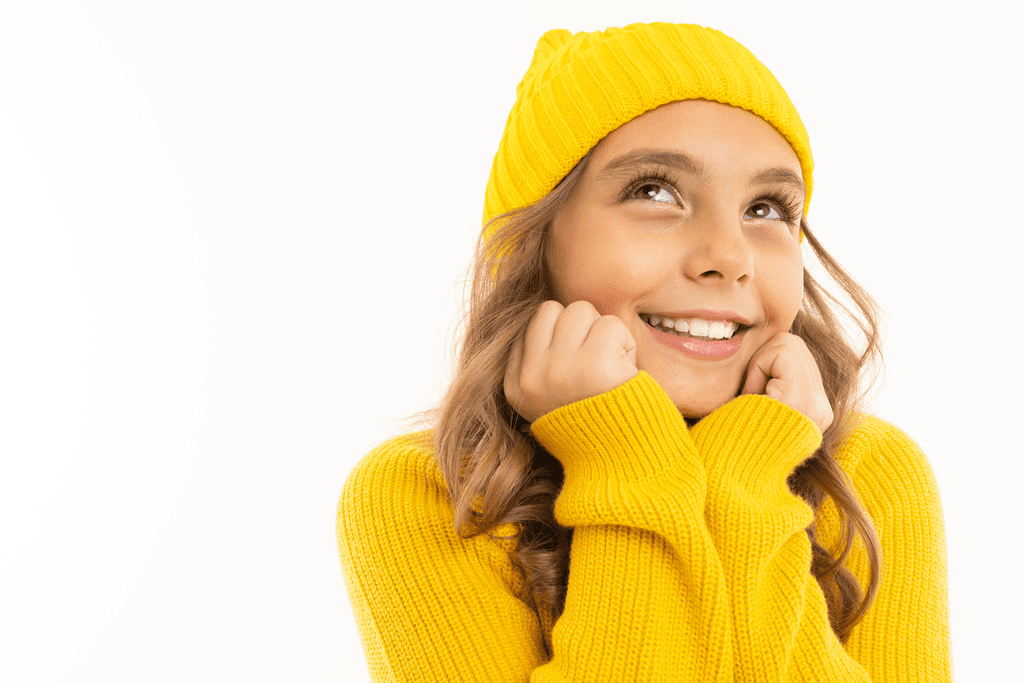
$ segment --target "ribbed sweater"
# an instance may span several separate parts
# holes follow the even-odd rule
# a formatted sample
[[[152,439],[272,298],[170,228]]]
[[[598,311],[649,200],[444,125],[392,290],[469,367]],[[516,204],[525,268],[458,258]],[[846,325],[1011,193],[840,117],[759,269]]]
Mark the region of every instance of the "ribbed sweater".
[[[747,395],[732,400],[689,428],[663,389],[644,371],[619,388],[554,410],[532,424],[533,436],[564,465],[565,479],[553,509],[558,523],[573,528],[568,589],[564,611],[555,623],[517,598],[521,580],[509,557],[515,540],[457,536],[442,474],[424,433],[392,439],[366,456],[349,475],[338,506],[337,531],[342,566],[373,681],[436,681],[513,682],[750,681],[938,683],[951,680],[944,531],[937,487],[926,457],[906,434],[876,417],[863,416],[836,454],[880,536],[884,567],[879,596],[844,647],[830,628],[824,596],[811,572],[811,545],[805,530],[814,517],[811,507],[787,488],[786,477],[820,445],[821,435],[814,423],[797,411],[767,396]],[[838,512],[829,499],[818,513],[817,535],[827,549],[839,550]],[[858,538],[847,564],[865,588],[870,578],[866,553]],[[508,524],[494,535],[515,534]]]

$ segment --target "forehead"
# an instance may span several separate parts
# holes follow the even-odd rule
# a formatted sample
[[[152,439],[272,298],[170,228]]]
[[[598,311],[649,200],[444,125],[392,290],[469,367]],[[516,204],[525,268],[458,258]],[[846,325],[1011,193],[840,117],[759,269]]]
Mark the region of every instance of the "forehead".
[[[748,174],[752,170],[768,166],[791,168],[797,175],[801,175],[799,159],[784,137],[762,119],[740,108],[702,100],[686,100],[665,105],[631,120],[608,135],[595,147],[593,160],[590,167],[596,171],[611,161],[636,149],[659,149],[672,152],[681,152],[699,160],[706,170],[716,175]]]

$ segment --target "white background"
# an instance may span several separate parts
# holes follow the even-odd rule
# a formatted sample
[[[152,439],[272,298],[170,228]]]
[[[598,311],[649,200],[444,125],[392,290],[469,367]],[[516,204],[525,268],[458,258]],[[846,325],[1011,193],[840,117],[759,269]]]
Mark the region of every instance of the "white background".
[[[888,313],[887,376],[873,409],[914,436],[931,458],[943,498],[948,532],[953,663],[959,681],[1008,680],[1024,642],[1020,572],[1021,391],[1022,107],[1022,11],[1012,2],[664,2],[482,3],[380,3],[195,0],[137,2],[32,0],[0,9],[0,486],[0,677],[7,681],[369,681],[335,550],[333,509],[346,474],[371,446],[406,427],[400,419],[431,406],[444,381],[461,275],[478,228],[487,173],[518,82],[546,29],[594,30],[639,20],[689,21],[717,27],[752,49],[787,87],[809,130],[817,164],[810,220],[824,243],[875,295]]]

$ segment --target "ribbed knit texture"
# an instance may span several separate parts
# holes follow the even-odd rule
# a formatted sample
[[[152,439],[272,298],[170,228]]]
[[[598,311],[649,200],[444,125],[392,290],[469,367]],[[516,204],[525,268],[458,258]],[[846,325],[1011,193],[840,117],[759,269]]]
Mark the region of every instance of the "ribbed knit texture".
[[[808,135],[794,105],[773,74],[744,47],[718,30],[687,24],[652,23],[573,34],[563,28],[547,32],[539,40],[531,64],[517,90],[517,96],[495,156],[485,194],[484,224],[502,213],[534,203],[549,193],[583,156],[607,134],[640,115],[670,102],[700,98],[742,108],[767,121],[788,141],[800,161],[806,191],[805,216],[810,203],[813,165]]]
[[[534,436],[565,465],[566,479],[554,510],[559,523],[574,528],[567,599],[563,614],[553,626],[515,597],[520,582],[508,557],[515,541],[457,537],[440,470],[429,447],[429,432],[397,438],[372,451],[350,474],[339,503],[337,531],[343,568],[373,681],[580,682],[684,681],[940,683],[950,680],[944,533],[936,484],[925,456],[904,433],[875,417],[864,417],[838,454],[881,538],[885,570],[878,599],[844,648],[830,629],[823,594],[810,572],[811,550],[805,531],[813,511],[787,489],[786,478],[820,443],[820,432],[804,415],[767,396],[740,396],[688,429],[666,393],[644,371],[618,389],[555,410],[533,424]],[[819,536],[827,547],[838,547],[838,516],[828,503],[819,517]],[[865,587],[869,578],[865,548],[858,542],[849,565]]]

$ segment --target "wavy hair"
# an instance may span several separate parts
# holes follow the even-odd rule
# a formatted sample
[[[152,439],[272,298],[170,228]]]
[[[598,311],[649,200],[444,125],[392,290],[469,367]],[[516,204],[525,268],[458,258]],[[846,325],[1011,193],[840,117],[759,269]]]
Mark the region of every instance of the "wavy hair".
[[[591,157],[589,152],[546,197],[534,204],[495,218],[490,238],[479,241],[471,277],[464,332],[451,385],[439,406],[432,444],[447,485],[457,533],[466,538],[486,533],[496,538],[495,529],[506,524],[516,524],[514,563],[521,575],[520,598],[537,610],[546,610],[553,624],[563,610],[567,589],[572,531],[555,521],[553,506],[565,477],[560,463],[531,437],[525,424],[508,402],[504,393],[504,375],[514,341],[523,334],[538,305],[552,297],[545,256],[551,222],[578,184]],[[812,572],[825,595],[831,627],[844,644],[873,601],[880,585],[881,561],[880,543],[870,520],[833,454],[853,427],[854,412],[862,399],[861,373],[874,360],[880,360],[878,314],[875,302],[823,248],[802,218],[805,238],[827,273],[853,303],[856,314],[825,289],[804,268],[804,297],[791,331],[804,339],[818,365],[835,418],[816,453],[789,475],[788,486],[814,509],[815,519],[806,530],[812,544]],[[832,499],[839,513],[842,547],[837,557],[818,541],[815,523],[825,500]],[[872,571],[866,590],[845,565],[857,535],[863,540]],[[864,342],[859,353],[841,325],[840,314],[858,326]]]

